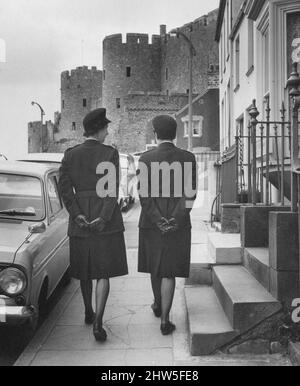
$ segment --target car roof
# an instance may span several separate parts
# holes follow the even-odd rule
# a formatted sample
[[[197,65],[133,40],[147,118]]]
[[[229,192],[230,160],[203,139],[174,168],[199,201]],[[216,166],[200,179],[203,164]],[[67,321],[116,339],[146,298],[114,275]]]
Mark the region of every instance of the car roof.
[[[57,171],[59,166],[60,165],[48,164],[44,163],[42,164],[31,162],[11,161],[7,161],[5,162],[1,162],[0,165],[0,173],[6,173],[15,174],[28,175],[36,177],[43,177],[47,172],[52,171]]]
[[[28,162],[29,161],[40,162],[57,163],[61,163],[62,160],[64,156],[64,153],[31,153],[19,160]]]

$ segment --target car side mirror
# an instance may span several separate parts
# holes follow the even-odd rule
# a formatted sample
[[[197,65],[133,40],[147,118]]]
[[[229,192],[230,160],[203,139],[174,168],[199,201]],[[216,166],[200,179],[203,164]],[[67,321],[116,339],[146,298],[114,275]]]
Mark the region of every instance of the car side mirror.
[[[31,235],[32,234],[41,234],[45,232],[46,230],[46,226],[42,221],[41,223],[37,223],[32,225],[28,227],[28,229]]]

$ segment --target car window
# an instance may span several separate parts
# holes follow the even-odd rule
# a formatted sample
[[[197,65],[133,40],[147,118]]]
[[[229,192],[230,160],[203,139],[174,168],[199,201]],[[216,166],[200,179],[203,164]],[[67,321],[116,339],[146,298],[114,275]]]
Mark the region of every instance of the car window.
[[[55,175],[52,175],[48,177],[47,183],[49,199],[50,207],[50,215],[51,217],[56,215],[57,213],[63,209],[62,203],[58,192],[57,180]]]
[[[9,218],[20,219],[26,221],[39,221],[44,219],[45,215],[42,187],[41,181],[37,178],[28,176],[11,174],[0,173],[0,213],[1,211],[0,218]],[[20,213],[25,212],[30,212],[34,214],[29,216],[15,215],[8,211],[15,211]]]

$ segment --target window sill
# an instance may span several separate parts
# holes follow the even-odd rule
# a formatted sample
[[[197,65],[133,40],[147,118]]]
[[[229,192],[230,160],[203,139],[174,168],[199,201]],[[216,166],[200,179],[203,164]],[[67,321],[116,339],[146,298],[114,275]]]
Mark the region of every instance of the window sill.
[[[234,92],[235,93],[237,93],[238,92],[240,88],[240,84],[239,84],[235,87]]]
[[[251,77],[250,76],[254,71],[254,65],[252,65],[249,69],[246,74],[247,77]]]

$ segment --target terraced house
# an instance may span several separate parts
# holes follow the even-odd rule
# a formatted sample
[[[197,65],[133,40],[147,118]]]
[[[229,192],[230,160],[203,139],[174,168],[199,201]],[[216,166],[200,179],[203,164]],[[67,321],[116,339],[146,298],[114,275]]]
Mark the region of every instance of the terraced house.
[[[291,319],[289,314],[296,299],[300,297],[299,284],[299,167],[299,151],[300,63],[300,2],[291,0],[221,0],[217,24],[216,39],[219,44],[220,64],[220,138],[222,157],[219,167],[219,193],[214,211],[215,228],[220,231],[209,235],[209,253],[212,260],[208,266],[213,276],[207,276],[207,266],[195,268],[195,286],[186,289],[190,323],[191,349],[194,354],[208,354],[216,350],[253,342],[274,345],[275,341],[282,341],[283,328],[287,328],[286,335],[291,337],[298,326]],[[203,313],[210,314],[209,320],[215,320],[214,326],[207,324]],[[203,287],[206,283],[212,287]]]

